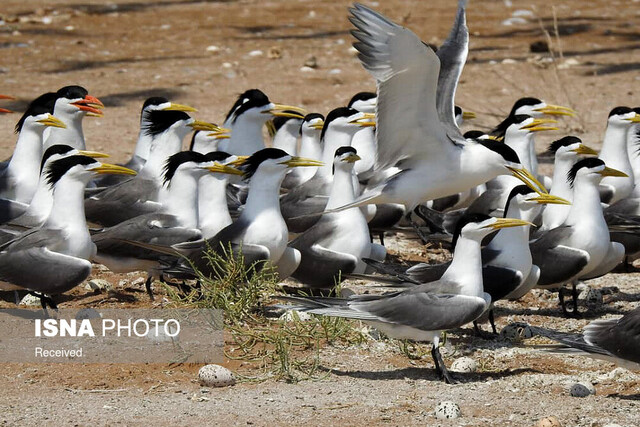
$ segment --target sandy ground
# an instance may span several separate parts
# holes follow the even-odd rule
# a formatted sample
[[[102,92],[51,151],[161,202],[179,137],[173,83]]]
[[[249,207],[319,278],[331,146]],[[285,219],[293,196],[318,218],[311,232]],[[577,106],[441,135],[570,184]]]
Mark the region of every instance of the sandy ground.
[[[5,425],[28,424],[157,424],[318,424],[533,425],[544,416],[555,415],[564,426],[640,425],[640,377],[607,363],[550,355],[530,348],[472,337],[469,328],[452,333],[446,363],[464,354],[473,358],[482,366],[477,373],[461,375],[462,385],[448,386],[436,380],[429,355],[413,362],[401,355],[393,341],[373,340],[348,348],[328,346],[321,351],[321,366],[328,373],[319,379],[291,384],[274,380],[258,383],[243,382],[227,389],[203,390],[194,379],[199,366],[5,364],[0,375],[0,419]],[[88,148],[110,152],[116,162],[126,160],[133,151],[140,107],[146,96],[161,95],[199,108],[195,117],[220,123],[237,94],[251,87],[261,88],[276,102],[293,104],[324,113],[347,102],[354,93],[376,87],[354,56],[346,17],[349,1],[128,1],[110,2],[3,0],[0,10],[0,93],[17,96],[17,101],[3,101],[1,106],[20,111],[33,97],[69,84],[81,84],[108,106],[104,118],[84,120]],[[484,129],[496,124],[517,98],[528,95],[575,108],[581,115],[560,122],[561,131],[538,138],[538,152],[559,135],[574,134],[598,149],[609,109],[619,105],[637,106],[640,77],[640,3],[636,1],[487,1],[472,1],[468,13],[472,47],[458,92],[457,103],[479,115],[468,127]],[[611,290],[605,296],[605,305],[589,313],[586,319],[563,319],[553,297],[535,294],[519,302],[500,305],[497,311],[499,328],[517,320],[576,332],[595,317],[619,315],[639,305],[640,285],[637,274],[611,274],[588,285]],[[365,2],[417,32],[426,42],[438,44],[445,38],[455,11],[455,1],[393,1]],[[79,287],[60,306],[142,307],[151,305],[138,279],[141,274],[115,275],[95,268],[93,277],[106,278],[116,286],[116,293],[95,295]],[[8,157],[13,149],[16,115],[0,117],[0,158]],[[389,240],[389,251],[421,259],[433,254],[402,237]],[[434,419],[434,405],[443,400],[458,402],[463,417],[447,423]],[[595,383],[596,395],[581,399],[568,396],[566,384],[579,380]],[[549,38],[555,55],[530,53],[530,43]],[[530,11],[521,23],[504,24],[518,10]],[[301,68],[313,55],[318,68],[302,72]],[[245,374],[254,368],[228,362],[229,366]]]

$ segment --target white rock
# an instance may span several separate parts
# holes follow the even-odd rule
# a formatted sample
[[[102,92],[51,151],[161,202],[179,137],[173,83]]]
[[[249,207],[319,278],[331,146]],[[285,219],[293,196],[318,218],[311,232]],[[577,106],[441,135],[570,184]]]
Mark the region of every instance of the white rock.
[[[519,25],[528,23],[529,22],[525,19],[517,17],[512,17],[502,21],[502,25],[507,26]]]
[[[533,12],[529,10],[520,9],[515,11],[512,14],[512,16],[517,17],[534,17],[534,13]]]
[[[437,419],[452,419],[459,418],[461,415],[460,407],[455,402],[449,401],[445,401],[438,403],[435,409],[435,415]]]
[[[108,291],[113,289],[113,285],[108,281],[103,279],[93,279],[88,282],[87,283],[84,288],[87,290],[94,291]]]
[[[506,59],[502,60],[502,64],[516,64],[517,62],[516,60],[509,58],[504,58]]]
[[[228,62],[224,62],[223,64],[222,62],[222,67],[225,68],[232,68],[233,66],[232,64]]]
[[[40,298],[30,294],[26,294],[22,299],[19,304],[19,305],[30,306],[41,306],[41,303]]]
[[[602,427],[624,427],[618,424],[607,424]]]
[[[462,373],[466,373],[475,372],[477,369],[477,363],[474,359],[467,357],[462,357],[455,360],[452,364],[450,370],[454,372]]]
[[[341,74],[342,72],[342,70],[337,68],[330,70],[328,74],[333,75]]]
[[[576,397],[585,397],[595,393],[595,388],[591,383],[587,382],[579,382],[572,385],[569,390],[571,396]]]
[[[221,49],[219,46],[213,45],[211,45],[206,48],[206,50],[207,52],[218,53],[222,50]]]
[[[247,54],[251,57],[256,57],[261,56],[263,55],[263,51],[259,50],[254,50],[248,53],[250,54]]]
[[[198,373],[198,378],[200,385],[208,387],[222,387],[234,385],[236,381],[232,372],[223,366],[212,364],[201,367]]]
[[[299,321],[310,321],[313,317],[308,313],[304,312],[300,312],[293,310],[288,310],[279,317],[280,321],[288,322]]]
[[[506,326],[501,330],[500,335],[500,339],[518,342],[533,336],[533,333],[530,326],[523,322],[515,322]]]
[[[307,66],[304,66],[300,68],[300,71],[302,72],[309,73],[307,72],[312,72],[316,71],[312,68]]]

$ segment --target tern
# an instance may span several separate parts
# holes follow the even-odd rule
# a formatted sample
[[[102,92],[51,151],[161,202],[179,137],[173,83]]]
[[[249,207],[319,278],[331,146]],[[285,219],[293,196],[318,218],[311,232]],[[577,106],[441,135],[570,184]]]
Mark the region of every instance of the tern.
[[[545,232],[530,245],[534,264],[542,270],[536,287],[548,289],[556,289],[571,281],[573,287],[574,307],[574,315],[578,315],[576,288],[577,280],[597,277],[611,271],[624,257],[624,247],[619,243],[610,241],[610,234],[603,213],[598,186],[603,177],[627,177],[625,173],[608,167],[599,158],[586,158],[576,163],[569,172],[568,179],[574,191],[572,204],[563,225]],[[563,294],[559,292],[563,313],[569,314],[564,303]]]
[[[317,113],[311,113],[306,115],[300,127],[300,132],[301,136],[299,153],[300,157],[315,159],[321,159],[323,150],[320,136],[324,123],[324,116]],[[317,171],[317,167],[307,167],[303,168],[294,168],[287,174],[282,185],[284,189],[292,189],[304,183],[313,177]]]
[[[318,222],[290,243],[289,247],[297,249],[301,255],[301,262],[292,276],[308,287],[329,289],[335,286],[345,273],[365,273],[366,264],[361,259],[372,258],[378,261],[383,261],[386,255],[386,250],[383,246],[371,243],[367,222],[360,208],[352,208],[341,212],[324,214]],[[334,176],[327,205],[328,209],[350,203],[355,197],[356,191],[354,187],[354,163],[360,159],[355,148],[349,146],[337,148],[333,162]]]
[[[66,86],[56,91],[57,97],[53,113],[57,117],[64,122],[67,126],[66,128],[52,128],[45,133],[45,149],[52,145],[61,144],[71,145],[73,147],[80,150],[86,150],[86,145],[82,125],[82,121],[85,116],[102,117],[104,105],[98,98],[88,94],[87,90],[80,86]]]
[[[564,345],[551,351],[558,353],[576,355],[582,355],[611,362],[630,370],[640,371],[640,306],[620,318],[597,320],[589,323],[582,334],[572,334],[536,327],[532,328],[534,333],[547,337]]]
[[[364,67],[377,80],[378,92],[376,117],[378,149],[377,170],[383,170],[395,166],[399,168],[399,172],[385,179],[382,184],[369,188],[353,203],[342,208],[375,203],[402,203],[412,209],[422,202],[462,192],[502,174],[513,174],[533,187],[531,174],[522,167],[516,156],[510,156],[512,149],[504,150],[505,145],[487,144],[482,141],[470,142],[465,140],[458,129],[443,126],[436,108],[436,95],[440,63],[436,54],[411,31],[395,24],[376,12],[360,4],[356,4],[349,19],[357,28],[351,32],[357,40],[354,46],[359,52],[359,57]]]
[[[47,173],[47,178],[54,191],[54,200],[50,215],[42,227],[25,232],[14,239],[0,246],[0,290],[26,290],[38,293],[44,308],[46,301],[41,294],[56,294],[64,292],[76,286],[89,276],[92,264],[88,261],[96,254],[96,248],[91,239],[87,226],[84,213],[84,191],[87,184],[98,174],[110,173],[135,174],[132,170],[120,166],[101,163],[90,157],[79,155],[74,155],[57,160],[51,164]]]
[[[348,298],[312,297],[276,297],[297,304],[286,308],[315,314],[349,318],[361,320],[373,326],[393,338],[433,342],[432,353],[436,370],[448,384],[456,382],[447,370],[439,351],[440,332],[460,327],[478,318],[490,305],[491,297],[483,291],[482,264],[480,249],[480,241],[496,229],[530,224],[524,220],[497,218],[474,214],[462,218],[457,227],[456,242],[452,263],[439,281],[415,286],[402,291],[378,295],[354,295]]]

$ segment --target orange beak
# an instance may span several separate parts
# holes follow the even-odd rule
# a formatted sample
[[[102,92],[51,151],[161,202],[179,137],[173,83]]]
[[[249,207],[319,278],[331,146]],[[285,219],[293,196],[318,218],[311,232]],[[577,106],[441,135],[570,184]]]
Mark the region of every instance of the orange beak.
[[[0,109],[0,113],[13,113],[13,111],[7,109],[1,108]]]
[[[104,104],[97,98],[90,95],[86,95],[84,99],[77,101],[71,104],[82,110],[86,111],[90,114],[87,115],[93,116],[102,117],[103,113],[100,109],[104,108]]]
[[[12,100],[16,99],[15,97],[7,95],[0,94],[0,99],[7,99]]]

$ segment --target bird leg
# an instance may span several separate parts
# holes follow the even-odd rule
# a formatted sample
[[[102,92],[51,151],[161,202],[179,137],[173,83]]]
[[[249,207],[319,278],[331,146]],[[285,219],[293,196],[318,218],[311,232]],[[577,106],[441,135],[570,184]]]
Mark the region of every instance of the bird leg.
[[[149,274],[145,283],[145,287],[148,294],[152,302],[153,301],[155,300],[153,293],[152,287],[151,287],[153,280],[153,276]]]
[[[42,293],[38,293],[33,291],[28,293],[40,299],[40,302],[42,307],[46,312],[48,306],[54,310],[58,310],[56,303],[49,297]]]
[[[579,316],[578,301],[577,280],[572,281],[572,287],[573,307],[574,307],[573,311],[573,315],[575,316]]]
[[[441,378],[448,384],[456,384],[458,383],[448,371],[444,363],[441,355],[439,351],[439,345],[435,343],[432,346],[432,352],[431,350],[432,357],[434,361],[436,371]]]
[[[477,321],[473,321],[474,332],[477,337],[488,340],[495,338],[493,337],[495,336],[490,333],[486,332],[481,329]],[[490,321],[494,332],[494,334],[498,334],[495,331],[495,326],[490,317]],[[492,313],[492,311],[489,312]]]
[[[383,247],[384,245],[384,231],[380,231],[378,236],[379,238],[380,243]]]
[[[493,334],[497,335],[497,329],[495,324],[494,311],[493,309],[490,309],[488,314],[489,318],[490,326],[491,324]]]

